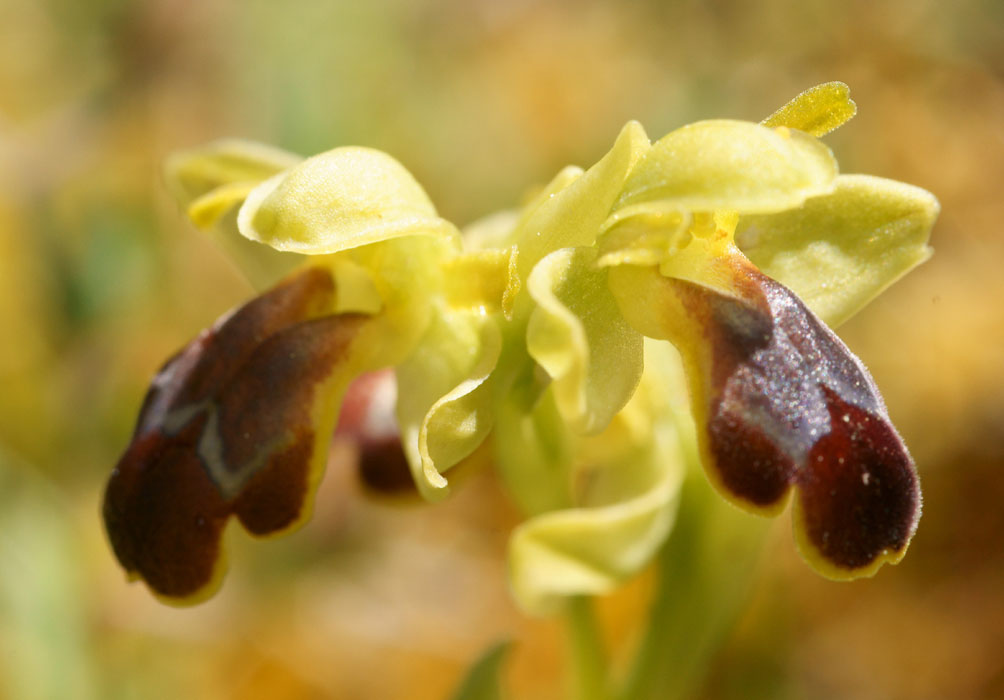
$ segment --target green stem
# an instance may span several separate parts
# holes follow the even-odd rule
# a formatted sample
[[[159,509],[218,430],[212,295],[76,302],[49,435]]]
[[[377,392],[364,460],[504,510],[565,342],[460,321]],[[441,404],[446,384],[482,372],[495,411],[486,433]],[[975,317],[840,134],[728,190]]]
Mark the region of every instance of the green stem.
[[[573,697],[577,700],[607,700],[609,696],[607,660],[601,630],[595,615],[591,598],[584,596],[578,596],[568,600],[566,612],[566,619],[573,677]]]
[[[692,470],[685,479],[680,498],[680,510],[671,536],[660,552],[657,561],[659,580],[648,618],[648,626],[629,674],[618,695],[621,700],[668,700],[692,697],[702,682],[714,654],[724,641],[748,598],[769,520],[746,514],[729,505],[711,489],[703,475]]]

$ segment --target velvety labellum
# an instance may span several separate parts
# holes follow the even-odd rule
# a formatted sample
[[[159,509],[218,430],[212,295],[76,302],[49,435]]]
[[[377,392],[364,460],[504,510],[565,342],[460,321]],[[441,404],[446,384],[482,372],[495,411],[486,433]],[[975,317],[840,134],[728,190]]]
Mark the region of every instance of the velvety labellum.
[[[175,355],[154,378],[139,417],[133,439],[110,478],[104,500],[104,520],[115,553],[126,570],[144,579],[157,595],[179,601],[202,599],[212,593],[222,574],[220,537],[229,518],[234,515],[250,533],[261,536],[287,530],[301,523],[309,510],[310,497],[324,463],[335,411],[327,384],[348,356],[350,345],[366,317],[352,314],[332,315],[335,287],[326,270],[307,269],[224,317]]]
[[[899,559],[916,527],[920,505],[918,479],[907,449],[891,424],[881,397],[866,369],[847,348],[790,290],[746,265],[736,283],[741,299],[689,282],[667,278],[689,321],[685,326],[698,337],[684,344],[694,386],[704,402],[705,434],[701,436],[702,449],[719,486],[736,501],[761,512],[774,512],[783,506],[790,488],[796,487],[795,519],[801,549],[823,573],[839,579],[870,573],[883,561]]]

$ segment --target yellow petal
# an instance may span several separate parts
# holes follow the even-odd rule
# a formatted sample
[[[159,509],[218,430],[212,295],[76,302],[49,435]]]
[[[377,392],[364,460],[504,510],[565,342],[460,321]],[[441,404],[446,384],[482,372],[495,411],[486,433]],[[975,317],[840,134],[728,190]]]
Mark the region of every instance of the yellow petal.
[[[257,185],[258,181],[242,181],[222,185],[195,199],[188,207],[187,214],[194,225],[200,229],[208,229],[214,225],[232,208],[243,203],[247,196]]]
[[[705,212],[732,210],[743,213],[780,211],[799,206],[806,198],[828,192],[837,173],[837,165],[830,150],[816,139],[804,133],[783,128],[771,129],[753,123],[727,120],[700,121],[673,131],[652,146],[633,170],[615,207],[615,211],[632,204],[661,201],[678,209]]]
[[[649,146],[649,141],[642,128],[637,122],[629,122],[622,130],[611,150],[597,163],[582,175],[575,178],[560,190],[546,192],[538,206],[530,208],[524,219],[520,222],[514,235],[519,248],[519,277],[524,280],[535,264],[545,255],[560,248],[593,245],[600,227],[610,212],[611,207],[632,168]]]
[[[576,440],[572,461],[579,469],[573,473],[575,507],[551,511],[531,518],[513,532],[509,548],[509,568],[512,590],[520,606],[534,615],[552,612],[564,596],[608,593],[644,567],[664,541],[673,523],[684,463],[680,444],[670,412],[663,373],[660,369],[669,348],[652,345],[646,352],[646,374],[641,388],[605,432],[595,437]]]
[[[428,235],[456,239],[458,234],[452,225],[436,216],[435,209],[422,189],[407,170],[391,157],[379,151],[358,147],[341,147],[313,157],[296,166],[265,181],[250,193],[238,215],[238,226],[242,235],[280,250],[313,255],[333,253],[392,238],[413,235]]]
[[[642,372],[642,336],[624,320],[607,285],[607,270],[595,265],[597,253],[594,248],[566,248],[552,253],[539,262],[528,279],[528,291],[538,306],[531,315],[527,330],[527,348],[530,355],[553,379],[552,387],[559,410],[565,420],[575,432],[592,433],[602,430],[626,403],[634,391]]]
[[[429,500],[446,495],[447,481],[441,474],[472,453],[488,435],[493,425],[490,378],[501,352],[501,335],[494,317],[474,311],[452,311],[441,308],[435,314],[428,330],[417,347],[397,370],[399,398],[397,410],[403,445],[420,492]]]
[[[451,254],[452,246],[449,241],[437,237],[418,235],[390,239],[321,258],[320,262],[327,263],[339,284],[346,282],[344,273],[350,269],[354,277],[364,270],[366,275],[352,282],[359,304],[379,305],[381,311],[367,327],[371,369],[397,365],[405,359],[425,332],[433,312],[433,303],[441,294],[443,261]],[[346,269],[341,268],[343,259],[352,262]],[[357,310],[366,310],[364,305]]]
[[[818,315],[831,326],[843,322],[905,273],[928,258],[932,251],[926,243],[940,208],[937,200],[925,190],[898,182],[864,175],[838,176],[833,193],[808,200],[802,208],[771,215],[742,217],[736,231],[736,241],[741,250],[764,272],[791,289]]]
[[[210,237],[258,290],[269,288],[304,262],[302,256],[280,252],[244,238],[237,232],[236,211],[251,190],[263,180],[295,165],[302,160],[299,156],[261,144],[238,140],[221,140],[193,149],[172,154],[165,163],[165,179],[176,200],[186,211],[193,223]]]
[[[260,143],[235,139],[227,139],[212,142],[196,148],[177,152],[168,157],[163,168],[166,183],[180,205],[186,208],[194,201],[219,187],[236,183],[257,183],[303,161],[300,156]]]
[[[239,234],[237,227],[237,209],[234,205],[204,231],[230,262],[234,264],[256,290],[261,291],[267,289],[298,267],[307,262],[306,256],[279,251],[246,238]]]

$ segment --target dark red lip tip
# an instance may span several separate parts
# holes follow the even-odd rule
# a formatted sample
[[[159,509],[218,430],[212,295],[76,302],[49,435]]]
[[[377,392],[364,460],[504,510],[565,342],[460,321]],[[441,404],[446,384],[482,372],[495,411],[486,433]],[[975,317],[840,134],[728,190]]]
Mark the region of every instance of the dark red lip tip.
[[[845,401],[832,390],[823,387],[832,421],[830,432],[815,444],[798,479],[798,493],[806,535],[822,556],[838,568],[852,570],[865,568],[885,553],[903,551],[916,526],[920,503],[919,485],[913,463],[903,443],[889,422],[882,415],[875,415]]]

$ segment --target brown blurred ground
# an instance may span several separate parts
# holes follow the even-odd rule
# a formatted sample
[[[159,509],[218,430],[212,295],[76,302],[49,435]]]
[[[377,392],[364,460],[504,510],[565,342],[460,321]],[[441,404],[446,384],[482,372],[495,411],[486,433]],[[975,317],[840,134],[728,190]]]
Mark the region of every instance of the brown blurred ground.
[[[461,224],[513,201],[568,162],[587,165],[603,154],[624,121],[638,118],[654,138],[683,123],[706,117],[760,118],[807,86],[837,78],[850,84],[860,115],[829,139],[845,172],[866,172],[921,185],[939,196],[944,210],[933,235],[936,256],[841,330],[872,370],[921,471],[926,501],[920,529],[905,562],[867,582],[840,585],[821,580],[798,561],[782,518],[750,610],[715,664],[704,693],[709,698],[1004,698],[1004,274],[1004,5],[995,0],[694,2],[320,2],[2,0],[0,7],[0,482],[0,697],[442,698],[468,663],[497,638],[518,639],[509,679],[517,698],[553,698],[560,688],[561,634],[555,624],[517,617],[508,600],[502,562],[506,532],[515,517],[490,478],[475,475],[446,506],[424,508],[366,501],[344,468],[329,473],[315,522],[290,539],[258,546],[235,541],[232,572],[220,597],[194,610],[167,609],[122,579],[99,530],[98,503],[103,481],[123,446],[149,376],[174,348],[250,292],[226,260],[182,221],[159,181],[158,164],[171,151],[225,135],[253,137],[308,154],[348,142],[385,149],[415,172],[445,216]],[[645,576],[604,608],[613,634],[625,649],[649,584]]]

